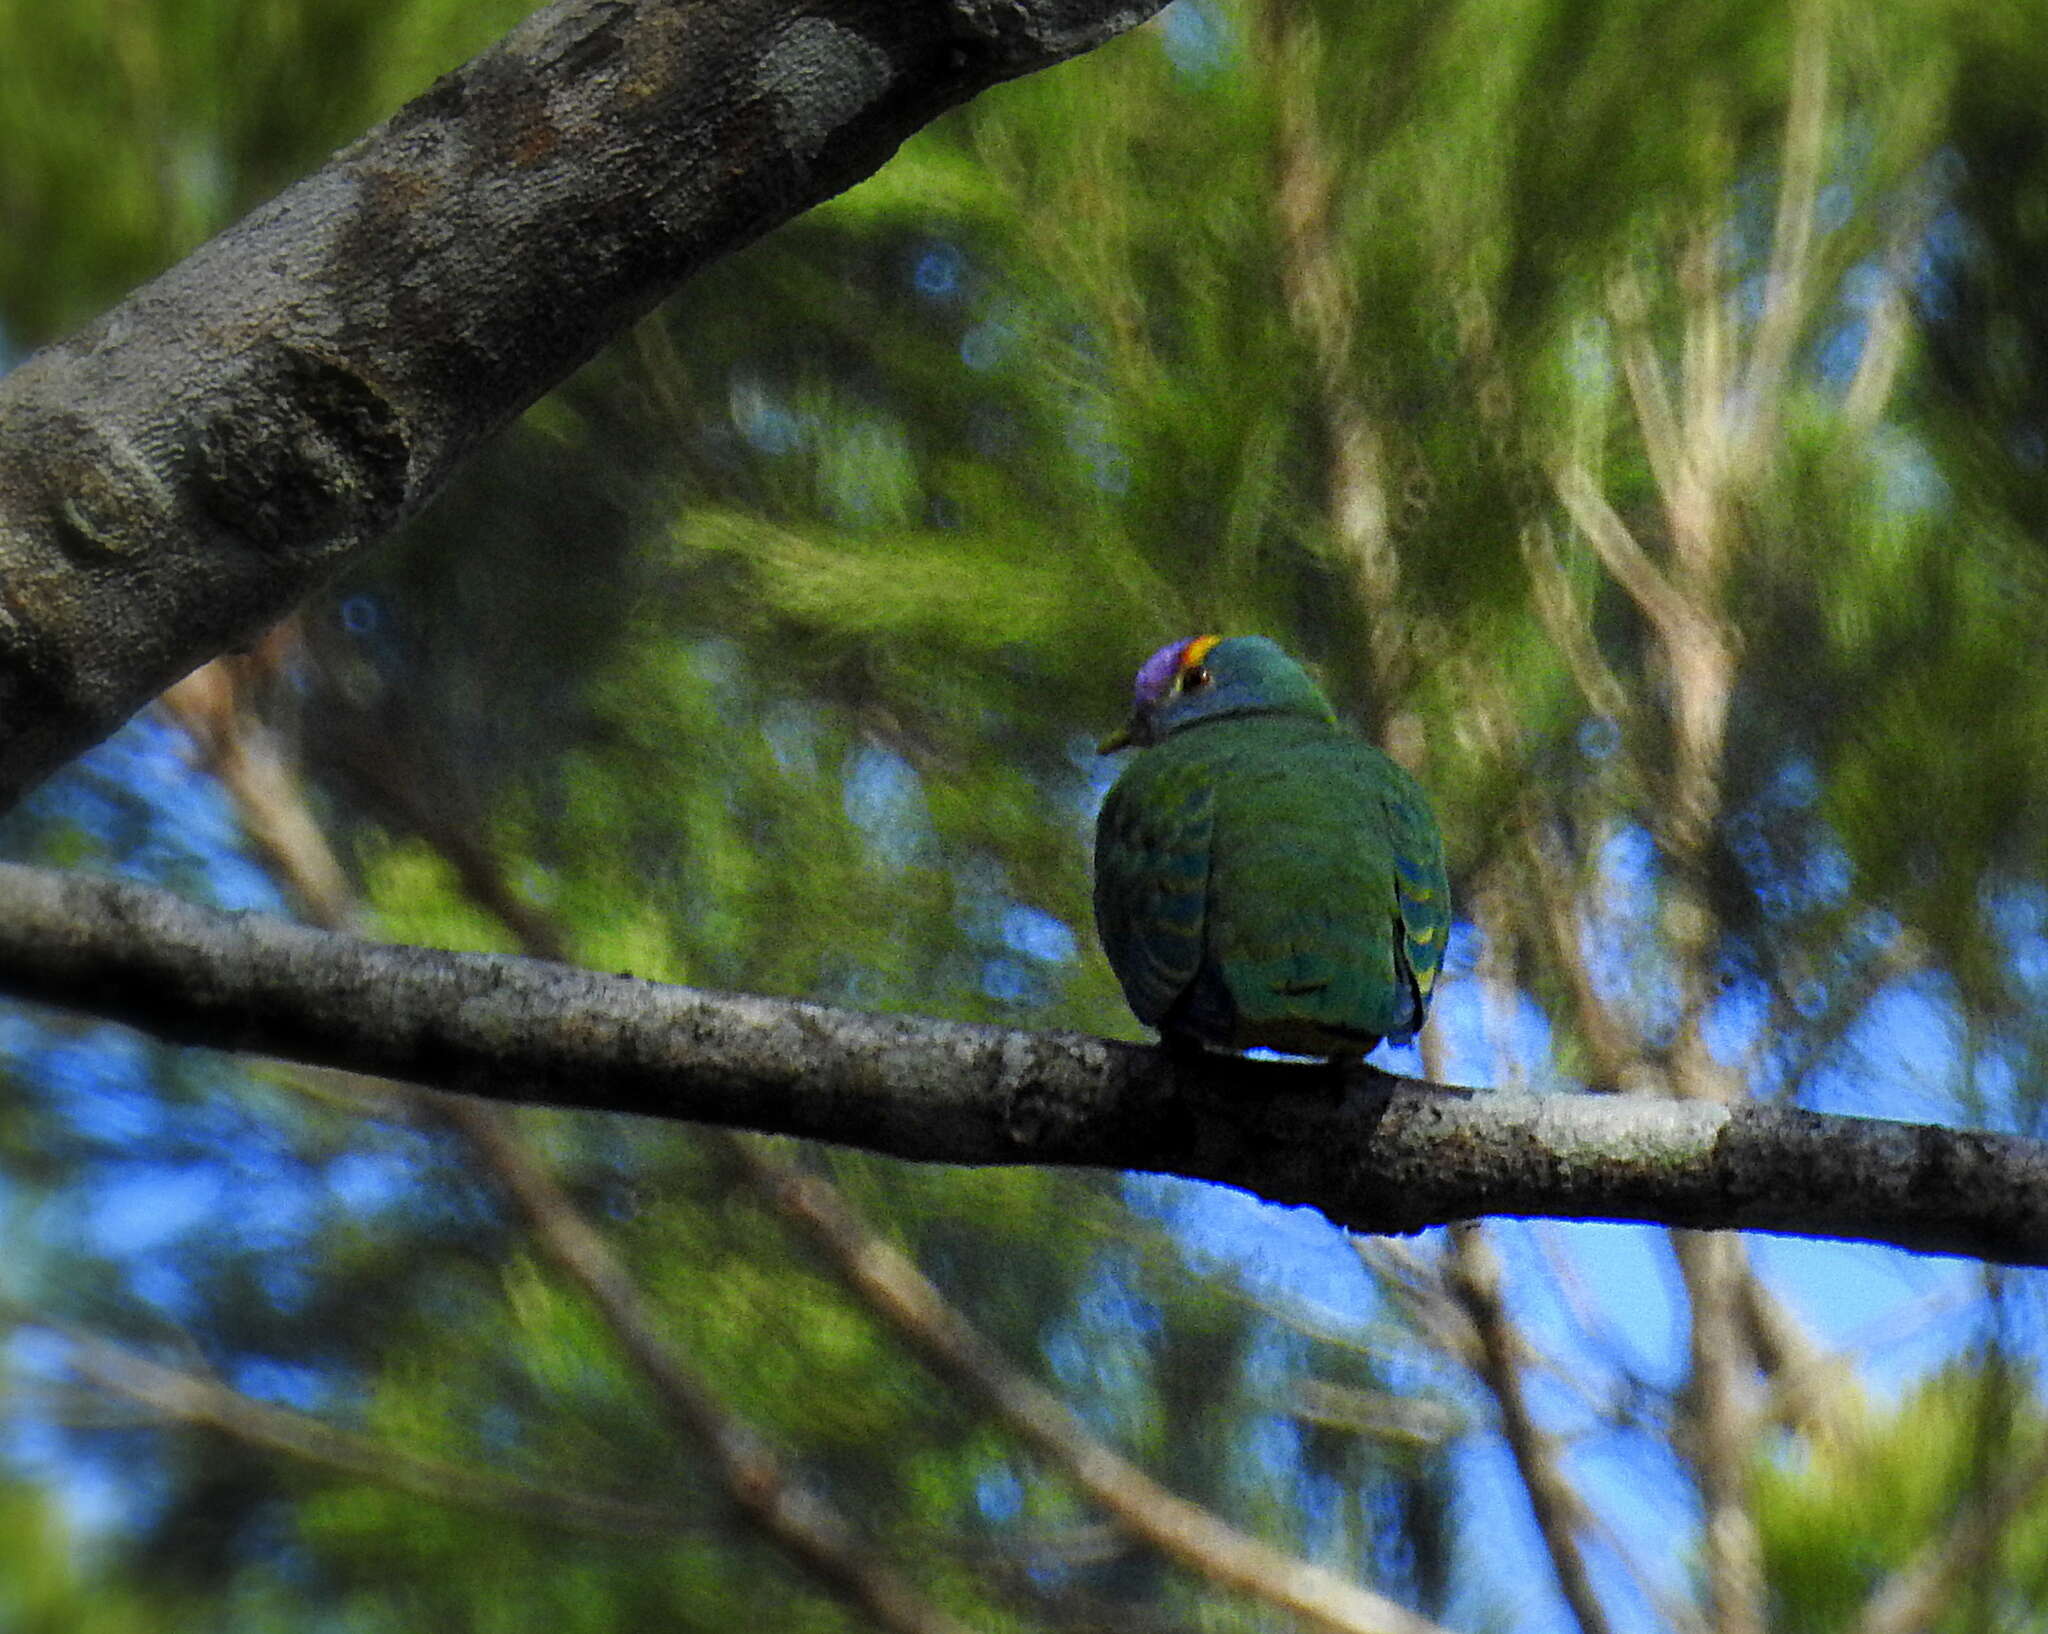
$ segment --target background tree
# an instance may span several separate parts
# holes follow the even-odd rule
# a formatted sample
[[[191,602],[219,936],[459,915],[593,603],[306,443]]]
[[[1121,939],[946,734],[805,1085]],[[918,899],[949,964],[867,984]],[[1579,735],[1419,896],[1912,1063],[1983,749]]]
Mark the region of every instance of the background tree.
[[[1154,27],[949,116],[872,181],[707,274],[508,434],[406,535],[250,654],[209,667],[7,820],[10,850],[418,942],[528,950],[695,984],[1135,1036],[1086,928],[1085,826],[1108,772],[1088,751],[1146,651],[1197,628],[1266,629],[1319,662],[1335,696],[1435,790],[1465,912],[1426,1057],[1453,1081],[1787,1101],[2040,1133],[2042,690],[2027,662],[2039,620],[2041,48],[2020,9],[1719,4],[1279,6],[1178,1]],[[2041,1478],[2033,1280],[1829,1246],[1508,1225],[1349,1245],[1310,1222],[1183,1184],[937,1170],[565,1114],[499,1115],[22,1012],[7,1023],[18,1527],[6,1529],[24,1611],[65,1627],[757,1626],[1400,1626],[1303,1561],[1456,1628],[1993,1628],[2040,1606],[2024,1515]],[[84,318],[508,25],[504,9],[200,4],[14,17],[0,323],[24,347]]]

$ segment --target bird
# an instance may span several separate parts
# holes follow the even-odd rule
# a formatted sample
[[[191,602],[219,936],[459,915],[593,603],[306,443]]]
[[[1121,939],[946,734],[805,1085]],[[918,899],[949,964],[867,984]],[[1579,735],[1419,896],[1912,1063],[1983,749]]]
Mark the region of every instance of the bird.
[[[1133,1012],[1172,1046],[1339,1058],[1363,1055],[1384,1040],[1407,1042],[1421,1026],[1442,967],[1451,914],[1440,829],[1424,789],[1382,751],[1341,727],[1329,700],[1303,667],[1267,637],[1200,635],[1161,647],[1136,673],[1132,718],[1100,744],[1100,753],[1136,748],[1105,799],[1097,822],[1093,903],[1099,938]]]

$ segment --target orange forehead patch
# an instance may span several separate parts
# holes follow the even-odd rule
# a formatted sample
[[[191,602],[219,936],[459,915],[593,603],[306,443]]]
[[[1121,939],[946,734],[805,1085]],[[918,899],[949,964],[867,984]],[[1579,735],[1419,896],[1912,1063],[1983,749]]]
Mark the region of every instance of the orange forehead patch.
[[[1178,663],[1178,670],[1184,672],[1200,665],[1210,652],[1224,638],[1218,635],[1204,635],[1190,639],[1183,648]]]

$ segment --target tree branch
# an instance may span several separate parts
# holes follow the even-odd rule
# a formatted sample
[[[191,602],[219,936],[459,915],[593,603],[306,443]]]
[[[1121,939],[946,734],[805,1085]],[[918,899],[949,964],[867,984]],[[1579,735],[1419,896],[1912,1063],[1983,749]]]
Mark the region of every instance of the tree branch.
[[[128,1398],[162,1418],[213,1428],[250,1446],[449,1506],[512,1515],[563,1529],[651,1541],[670,1540],[703,1530],[703,1519],[679,1509],[649,1505],[603,1493],[540,1484],[484,1467],[428,1457],[336,1426],[316,1416],[250,1398],[216,1380],[165,1365],[138,1352],[37,1315],[24,1314],[24,1324],[48,1328],[66,1341],[66,1365],[95,1387]]]
[[[2048,1142],[1752,1104],[1478,1093],[1392,1077],[1368,1066],[1332,1070],[1226,1058],[1177,1060],[1159,1050],[1086,1036],[857,1013],[802,1002],[700,992],[524,959],[385,946],[257,915],[224,914],[127,882],[0,865],[0,991],[105,1015],[174,1041],[245,1050],[423,1083],[504,1102],[626,1112],[823,1139],[914,1160],[975,1164],[1049,1163],[1169,1172],[1239,1186],[1280,1202],[1312,1205],[1353,1230],[1396,1233],[1488,1214],[1645,1221],[1705,1229],[1754,1229],[1870,1241],[2025,1265],[2048,1265]]]
[[[719,5],[560,0],[76,336],[13,370],[0,393],[0,808],[200,662],[266,628],[349,554],[415,512],[481,441],[701,267],[873,172],[912,131],[984,88],[1075,55],[1150,16],[1161,0],[732,0]]]
[[[689,1369],[667,1340],[634,1277],[502,1110],[477,1099],[400,1090],[407,1112],[449,1126],[526,1221],[538,1253],[584,1293],[681,1438],[706,1454],[733,1508],[798,1567],[878,1628],[898,1634],[966,1634],[966,1628],[887,1562],[868,1538],[703,1379]],[[230,661],[216,660],[171,691],[166,700],[237,805],[254,840],[276,873],[331,930],[352,923],[356,909],[348,884],[275,744],[257,735],[255,713]],[[550,956],[561,946],[537,915],[510,922],[516,933],[535,929]],[[472,887],[485,883],[484,861],[478,855],[457,869]],[[418,779],[398,780],[416,796]],[[500,888],[493,900],[516,901]]]
[[[817,1488],[799,1479],[787,1459],[678,1360],[627,1268],[496,1109],[472,1102],[452,1104],[452,1121],[520,1210],[546,1259],[573,1281],[597,1308],[612,1335],[653,1390],[658,1406],[683,1437],[708,1453],[729,1496],[753,1525],[812,1576],[881,1629],[903,1634],[969,1634],[971,1625],[947,1612],[884,1559],[873,1543]]]
[[[1468,1226],[1455,1232],[1449,1283],[1478,1339],[1475,1370],[1496,1405],[1503,1437],[1512,1455],[1560,1590],[1581,1634],[1611,1634],[1611,1624],[1595,1590],[1579,1538],[1589,1519],[1583,1499],[1564,1474],[1556,1442],[1538,1422],[1524,1389],[1521,1335],[1506,1310],[1498,1257],[1479,1226]]]
[[[785,1218],[801,1225],[838,1273],[936,1371],[986,1407],[1015,1437],[1104,1508],[1119,1528],[1182,1567],[1226,1588],[1258,1599],[1330,1634],[1444,1634],[1438,1626],[1382,1595],[1239,1529],[1166,1488],[1097,1437],[1065,1402],[1010,1365],[997,1348],[941,1295],[907,1255],[866,1226],[829,1183],[739,1141],[733,1150]]]

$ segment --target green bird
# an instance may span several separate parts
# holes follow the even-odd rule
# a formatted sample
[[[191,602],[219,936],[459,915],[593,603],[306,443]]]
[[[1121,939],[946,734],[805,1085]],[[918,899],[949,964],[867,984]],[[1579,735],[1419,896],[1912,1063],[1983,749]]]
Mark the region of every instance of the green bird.
[[[1258,1046],[1298,1055],[1361,1055],[1385,1039],[1407,1041],[1420,1027],[1441,966],[1451,916],[1440,832],[1423,789],[1384,753],[1340,729],[1329,701],[1301,666],[1267,638],[1204,635],[1163,647],[1137,671],[1132,719],[1100,749],[1140,748],[1104,801],[1096,833],[1094,907],[1100,939],[1134,1013],[1169,1039],[1234,1050]]]

